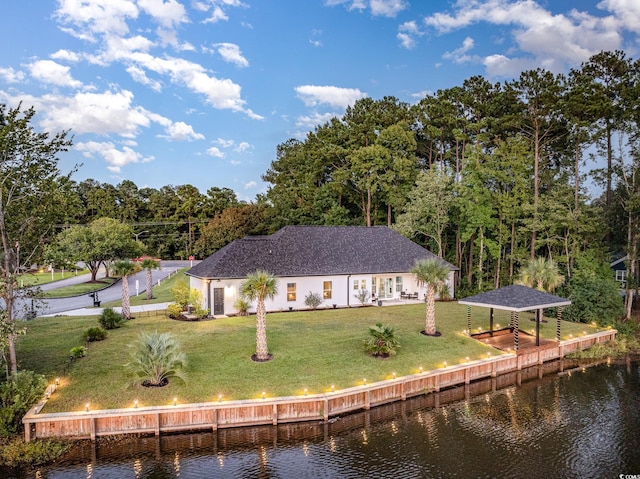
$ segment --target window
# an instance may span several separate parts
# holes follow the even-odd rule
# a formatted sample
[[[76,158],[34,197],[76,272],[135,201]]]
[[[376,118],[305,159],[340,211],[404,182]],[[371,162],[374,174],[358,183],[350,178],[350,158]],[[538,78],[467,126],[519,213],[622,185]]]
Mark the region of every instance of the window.
[[[359,288],[359,280],[355,279],[354,281],[353,279],[353,290],[358,290]]]
[[[620,282],[622,282],[626,281],[626,276],[627,271],[625,270],[616,270],[616,280]]]
[[[367,283],[366,279],[362,279],[360,284],[360,288],[364,290],[368,289],[367,288]]]
[[[403,280],[402,276],[397,276],[396,279],[396,292],[399,293],[403,292]]]
[[[287,301],[296,301],[296,283],[287,283]]]
[[[326,299],[331,299],[332,297],[332,282],[330,281],[324,281],[323,284],[323,298]]]

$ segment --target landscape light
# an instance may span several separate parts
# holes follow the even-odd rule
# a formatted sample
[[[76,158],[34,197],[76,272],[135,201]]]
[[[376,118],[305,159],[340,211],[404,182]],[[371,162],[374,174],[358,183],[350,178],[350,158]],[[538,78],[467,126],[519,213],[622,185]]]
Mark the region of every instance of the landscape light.
[[[134,400],[134,408],[137,408],[138,406],[138,400],[136,400],[138,399]]]
[[[85,411],[88,412],[89,410],[89,408],[90,404],[88,403],[86,403],[85,406]]]
[[[419,373],[422,373],[423,372],[423,368],[421,365],[419,368]]]
[[[367,381],[365,377],[364,379],[364,385],[366,386],[367,385]]]
[[[393,372],[392,375],[393,379],[397,378],[396,377],[396,372]]]
[[[219,394],[218,397],[218,401],[221,402],[222,400],[222,394]]]
[[[335,392],[335,386],[333,383],[331,386],[331,392]]]
[[[60,381],[59,377],[58,376],[55,380],[55,385],[58,386]]]
[[[262,399],[265,399],[266,395],[265,391],[263,391],[262,394]]]
[[[173,405],[176,406],[177,404],[177,399],[175,396],[173,400]]]

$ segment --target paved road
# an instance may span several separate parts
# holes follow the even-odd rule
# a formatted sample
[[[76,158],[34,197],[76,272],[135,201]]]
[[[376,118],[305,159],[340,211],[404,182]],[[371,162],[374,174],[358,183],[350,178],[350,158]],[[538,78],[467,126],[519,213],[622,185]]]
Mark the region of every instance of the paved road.
[[[46,299],[41,301],[41,305],[36,312],[38,316],[47,316],[64,313],[68,314],[74,311],[83,310],[75,314],[81,314],[85,308],[93,308],[93,299],[87,293],[79,296],[61,299]],[[190,266],[190,261],[162,261],[162,268],[151,272],[154,284],[164,279],[178,270]],[[98,292],[99,300],[104,303],[122,299],[122,286],[120,280],[109,287]],[[69,276],[63,280],[45,284],[41,286],[41,290],[49,290],[65,286],[86,282],[90,280],[90,275]],[[142,271],[128,278],[129,290],[132,296],[136,294],[136,280],[138,283],[138,293],[143,295],[146,288],[146,271]],[[166,304],[159,304],[153,308],[166,308]],[[100,271],[97,278],[104,277],[104,272]],[[90,309],[96,314],[100,314],[100,310]],[[144,308],[151,309],[153,305],[148,305]]]

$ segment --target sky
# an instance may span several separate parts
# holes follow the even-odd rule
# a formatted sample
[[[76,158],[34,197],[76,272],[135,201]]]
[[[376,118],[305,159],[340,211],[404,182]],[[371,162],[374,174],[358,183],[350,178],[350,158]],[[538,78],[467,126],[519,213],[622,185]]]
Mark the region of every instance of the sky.
[[[139,188],[191,184],[204,193],[211,187],[232,188],[240,199],[250,201],[269,187],[261,178],[276,158],[277,146],[291,138],[304,139],[306,133],[335,116],[342,117],[347,106],[364,97],[379,99],[389,95],[411,104],[441,89],[457,86],[475,74],[494,82],[517,78],[521,71],[541,67],[557,73],[567,72],[602,50],[622,50],[636,60],[640,46],[640,0],[81,0],[15,0],[3,2],[0,29],[0,104],[36,108],[35,129],[52,132],[71,130],[74,147],[59,156],[63,174],[80,164],[73,180],[91,179],[115,185],[131,179]]]

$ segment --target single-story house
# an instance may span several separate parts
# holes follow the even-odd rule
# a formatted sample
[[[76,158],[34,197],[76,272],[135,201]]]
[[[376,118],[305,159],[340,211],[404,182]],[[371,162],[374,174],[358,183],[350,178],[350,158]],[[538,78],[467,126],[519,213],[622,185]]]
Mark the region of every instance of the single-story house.
[[[239,287],[249,273],[262,269],[276,277],[278,292],[274,299],[266,301],[267,312],[295,309],[306,309],[305,298],[309,293],[319,294],[323,301],[320,307],[339,307],[360,306],[357,296],[365,290],[372,301],[386,301],[399,299],[408,295],[422,299],[425,291],[418,286],[414,275],[409,272],[418,260],[435,257],[432,253],[388,227],[326,226],[287,226],[269,236],[251,236],[236,240],[222,248],[187,271],[191,287],[202,292],[204,307],[216,316],[237,313],[234,303],[239,297]],[[450,296],[454,297],[454,275],[457,267],[442,260],[450,269],[447,285]]]

